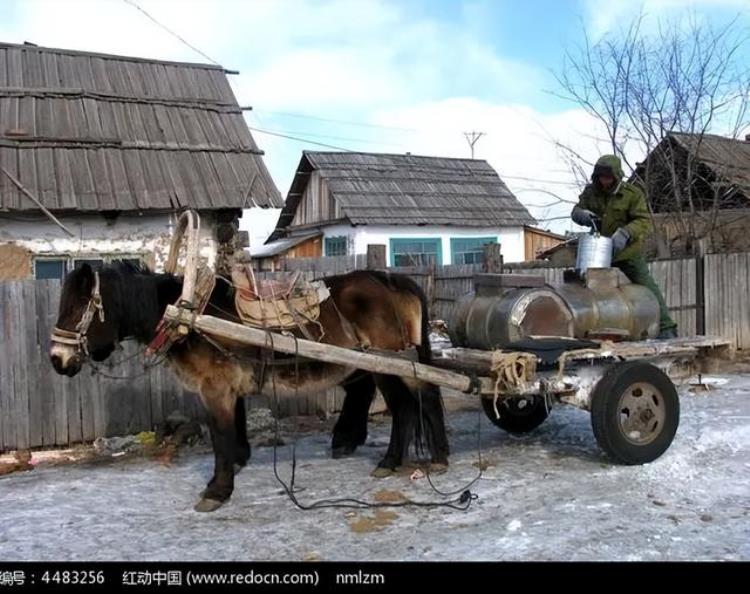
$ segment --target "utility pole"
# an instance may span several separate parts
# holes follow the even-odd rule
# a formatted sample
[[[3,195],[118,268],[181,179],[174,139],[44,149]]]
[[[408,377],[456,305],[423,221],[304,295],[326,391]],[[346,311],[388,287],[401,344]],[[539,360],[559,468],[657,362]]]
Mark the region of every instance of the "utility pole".
[[[474,159],[474,147],[477,142],[481,137],[486,134],[483,132],[479,132],[473,131],[471,132],[464,132],[464,136],[469,144],[471,152],[471,159]]]

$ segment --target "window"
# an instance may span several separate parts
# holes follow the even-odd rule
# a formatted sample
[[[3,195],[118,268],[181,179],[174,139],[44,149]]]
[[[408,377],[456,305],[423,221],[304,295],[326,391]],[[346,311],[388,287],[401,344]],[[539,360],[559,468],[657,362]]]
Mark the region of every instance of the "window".
[[[402,239],[390,239],[391,263],[392,266],[413,266],[436,265],[442,264],[442,243],[440,238],[432,238]]]
[[[325,256],[345,256],[348,252],[348,238],[345,236],[341,236],[337,237],[329,237],[325,238]]]
[[[121,258],[120,260],[125,263],[130,265],[135,268],[140,268],[142,261],[140,258]]]
[[[104,261],[101,259],[95,259],[93,258],[89,259],[83,258],[85,259],[74,259],[74,269],[80,269],[84,264],[88,264],[95,271],[100,269],[103,265]]]
[[[62,259],[36,259],[34,267],[34,277],[38,280],[57,279],[61,280],[65,276],[66,270],[66,260]]]
[[[451,260],[452,264],[481,264],[484,260],[483,249],[485,244],[493,244],[497,242],[497,237],[485,237],[483,238],[451,238]]]
[[[100,270],[105,263],[109,264],[116,261],[123,261],[137,265],[143,262],[139,256],[130,254],[124,255],[117,254],[85,257],[72,257],[66,254],[63,254],[58,257],[46,256],[41,256],[34,259],[34,278],[39,280],[48,279],[57,279],[62,280],[68,272],[79,268],[85,264],[89,264],[93,270]]]

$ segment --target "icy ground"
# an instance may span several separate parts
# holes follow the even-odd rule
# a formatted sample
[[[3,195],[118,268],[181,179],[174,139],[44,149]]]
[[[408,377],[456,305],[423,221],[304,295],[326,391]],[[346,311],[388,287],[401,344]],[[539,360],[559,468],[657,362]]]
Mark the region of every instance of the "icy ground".
[[[568,408],[557,408],[537,431],[521,438],[507,435],[481,417],[482,454],[490,465],[472,489],[479,497],[468,511],[409,508],[352,511],[345,509],[301,511],[294,507],[273,477],[271,447],[254,448],[252,464],[238,475],[232,502],[213,514],[199,514],[191,510],[212,469],[212,456],[205,450],[184,450],[170,467],[146,457],[115,458],[104,464],[81,463],[16,473],[0,478],[0,560],[657,560],[750,559],[750,374],[732,374],[723,386],[708,393],[693,393],[682,387],[682,420],[675,442],[662,458],[644,467],[613,466],[598,450],[586,413]],[[377,480],[368,476],[387,444],[388,422],[372,422],[370,440],[353,458],[336,461],[329,459],[329,436],[322,432],[307,435],[298,442],[298,495],[302,502],[348,495],[371,500],[407,497],[422,501],[440,499],[424,479],[412,480],[408,474]],[[465,408],[448,414],[452,452],[450,472],[433,479],[444,490],[459,488],[477,474],[476,432],[479,413]],[[279,448],[281,472],[289,477],[289,447]]]

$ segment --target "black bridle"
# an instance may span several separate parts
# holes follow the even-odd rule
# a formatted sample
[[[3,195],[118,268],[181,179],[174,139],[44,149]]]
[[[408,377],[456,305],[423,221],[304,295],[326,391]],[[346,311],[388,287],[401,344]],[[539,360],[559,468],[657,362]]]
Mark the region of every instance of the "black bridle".
[[[92,321],[97,314],[101,323],[104,322],[105,318],[104,310],[100,290],[100,281],[98,272],[94,271],[94,284],[91,295],[80,321],[76,326],[74,331],[65,330],[55,326],[51,334],[51,342],[63,345],[76,347],[79,354],[83,354],[85,357],[89,357],[88,339],[87,334]]]

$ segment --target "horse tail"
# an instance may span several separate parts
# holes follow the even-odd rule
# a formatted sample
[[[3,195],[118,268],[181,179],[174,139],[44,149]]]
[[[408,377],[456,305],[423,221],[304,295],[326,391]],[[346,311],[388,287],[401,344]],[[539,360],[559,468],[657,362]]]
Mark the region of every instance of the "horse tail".
[[[447,443],[443,434],[445,409],[440,387],[434,384],[420,383],[417,387],[412,399],[415,407],[409,415],[413,414],[414,438],[415,449],[418,456],[423,456],[427,453],[432,453],[442,448],[447,451]],[[425,292],[417,283],[410,279],[410,283],[403,288],[419,298],[421,309],[421,337],[420,344],[416,347],[419,362],[425,364],[432,364],[432,353],[430,339],[430,327],[429,306]]]

